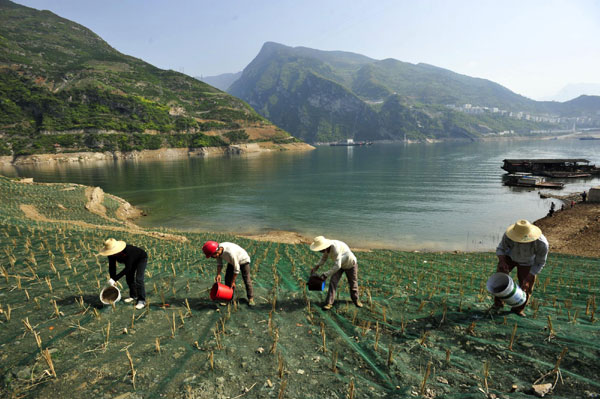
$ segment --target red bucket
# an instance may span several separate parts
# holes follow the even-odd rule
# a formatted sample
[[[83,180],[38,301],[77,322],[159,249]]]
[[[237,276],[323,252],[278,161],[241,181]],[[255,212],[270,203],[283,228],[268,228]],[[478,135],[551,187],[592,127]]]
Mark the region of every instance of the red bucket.
[[[226,285],[220,283],[216,283],[212,287],[210,292],[210,296],[211,300],[216,301],[230,301],[233,297],[233,289]]]

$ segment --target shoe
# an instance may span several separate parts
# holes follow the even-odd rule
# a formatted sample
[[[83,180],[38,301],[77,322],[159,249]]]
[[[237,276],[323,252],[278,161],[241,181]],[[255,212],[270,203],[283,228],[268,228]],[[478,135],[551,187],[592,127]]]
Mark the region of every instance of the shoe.
[[[362,308],[363,306],[362,302],[358,301],[354,302],[355,306],[359,308]]]
[[[250,307],[254,307],[256,304],[253,298],[252,298],[248,300],[248,306]]]
[[[131,303],[135,301],[136,299],[137,298],[129,297],[124,299],[124,303]]]
[[[139,310],[139,309],[143,309],[146,305],[146,302],[144,301],[138,301],[135,307],[135,308]]]
[[[327,311],[328,310],[332,309],[333,305],[334,304],[328,304],[324,305],[322,309]]]

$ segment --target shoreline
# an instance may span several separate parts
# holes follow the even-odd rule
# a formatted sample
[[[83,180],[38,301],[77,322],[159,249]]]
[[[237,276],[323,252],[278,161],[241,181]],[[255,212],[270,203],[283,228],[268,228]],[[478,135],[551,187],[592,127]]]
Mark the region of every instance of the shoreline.
[[[240,233],[224,231],[214,231],[195,229],[163,228],[159,233],[160,226],[144,226],[135,222],[147,214],[143,209],[130,204],[127,200],[109,193],[105,193],[101,188],[74,183],[50,183],[34,182],[33,178],[7,178],[17,184],[29,184],[59,187],[68,185],[61,190],[72,190],[76,187],[85,187],[85,209],[111,222],[116,222],[111,226],[94,226],[101,229],[128,231],[132,233],[150,235],[173,240],[186,241],[185,233],[205,233],[225,234],[247,239],[264,242],[308,245],[313,241],[313,237],[296,231],[273,229]],[[545,216],[532,222],[541,227],[544,234],[551,242],[554,253],[584,256],[600,256],[600,251],[592,248],[600,235],[600,204],[577,202],[574,208],[556,212],[554,217]],[[370,252],[374,250],[386,250],[419,253],[445,253],[449,254],[493,252],[494,248],[467,249],[457,248],[436,248],[433,242],[422,242],[418,245],[399,247],[391,245],[374,245],[365,247],[365,242],[360,246],[354,246],[350,240],[349,245],[354,252]],[[26,217],[34,220],[58,223],[64,223],[64,220],[54,220],[23,204],[21,208]],[[102,203],[104,195],[118,201],[120,206],[116,214],[117,220],[108,216]],[[82,223],[88,227],[95,227],[87,223]],[[57,202],[56,206],[62,209],[62,205]],[[572,192],[572,196],[578,195]]]
[[[171,160],[201,157],[231,156],[240,155],[252,155],[277,151],[309,151],[321,146],[329,146],[329,143],[318,143],[310,144],[302,142],[298,143],[277,144],[272,142],[255,143],[231,145],[226,147],[178,148],[162,148],[155,150],[146,150],[125,152],[117,151],[88,151],[7,156],[0,156],[0,166],[33,165],[37,164],[86,162],[93,161],[140,160]],[[518,141],[537,140],[541,141],[557,139],[561,140],[574,139],[586,136],[595,136],[600,137],[600,133],[590,132],[579,132],[563,135],[523,136],[491,136],[472,138],[453,138],[414,140],[379,140],[372,143],[377,144],[395,144],[399,143],[410,144],[466,143],[477,141],[487,142],[502,141]]]
[[[173,160],[200,157],[230,156],[268,153],[276,151],[309,151],[316,148],[306,143],[277,144],[269,142],[245,144],[233,145],[225,147],[181,148],[163,148],[155,150],[146,150],[126,152],[117,151],[113,152],[80,152],[49,154],[38,154],[14,156],[0,156],[0,166],[8,166],[62,163],[73,163],[95,161],[138,160]]]
[[[177,233],[196,233],[203,234],[208,233],[232,235],[233,236],[263,242],[269,242],[294,245],[303,244],[308,245],[313,242],[315,235],[309,235],[293,230],[283,230],[275,228],[266,229],[258,231],[239,231],[192,229],[179,229],[175,227],[169,227],[168,229]],[[493,248],[470,249],[460,248],[458,246],[450,248],[443,246],[438,246],[439,242],[429,241],[423,241],[422,243],[402,246],[389,245],[383,244],[377,244],[378,241],[368,242],[362,240],[362,245],[359,246],[353,245],[353,239],[342,239],[354,252],[369,252],[379,250],[399,251],[403,252],[424,253],[471,253],[494,252],[496,243]],[[332,239],[340,239],[335,236],[330,236],[326,233],[314,233],[317,235],[323,235],[327,238]],[[155,226],[142,226],[142,228],[151,229],[162,228],[157,225]]]

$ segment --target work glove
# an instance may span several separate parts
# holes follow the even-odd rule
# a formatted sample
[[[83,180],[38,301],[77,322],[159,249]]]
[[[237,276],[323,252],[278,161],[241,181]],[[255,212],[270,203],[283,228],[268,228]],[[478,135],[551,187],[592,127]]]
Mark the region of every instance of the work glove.
[[[114,287],[116,283],[115,280],[114,281],[111,277],[108,281],[108,285],[112,286]]]

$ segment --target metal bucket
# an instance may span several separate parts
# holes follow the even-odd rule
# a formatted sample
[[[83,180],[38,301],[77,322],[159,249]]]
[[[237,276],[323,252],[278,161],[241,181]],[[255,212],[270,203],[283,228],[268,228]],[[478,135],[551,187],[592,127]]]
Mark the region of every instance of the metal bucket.
[[[323,291],[325,287],[325,280],[324,280],[318,275],[311,275],[308,280],[307,284],[309,291]]]
[[[527,300],[527,295],[512,279],[508,274],[497,272],[489,278],[486,285],[489,292],[496,297],[504,301],[505,303],[514,308],[525,304]]]
[[[100,296],[100,300],[103,304],[108,305],[112,303],[117,303],[121,298],[120,290],[117,287],[113,286],[107,286],[101,291]]]

